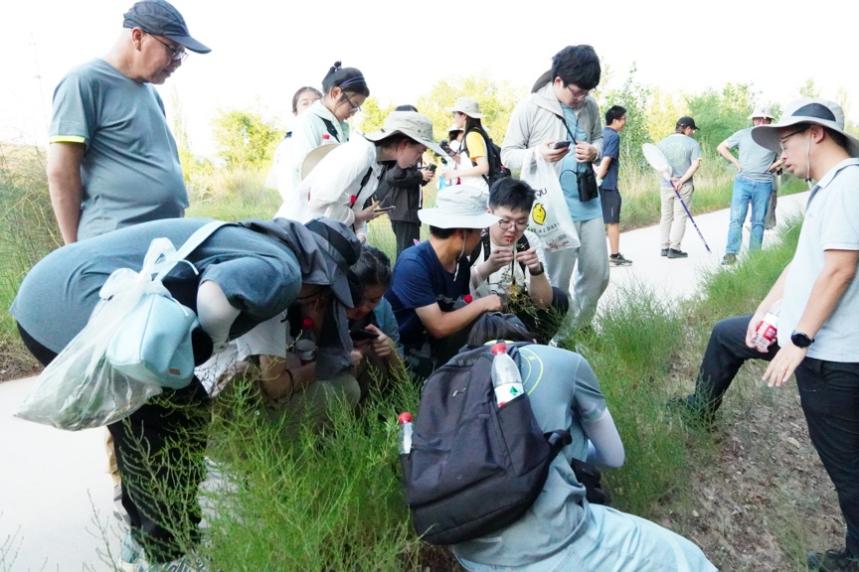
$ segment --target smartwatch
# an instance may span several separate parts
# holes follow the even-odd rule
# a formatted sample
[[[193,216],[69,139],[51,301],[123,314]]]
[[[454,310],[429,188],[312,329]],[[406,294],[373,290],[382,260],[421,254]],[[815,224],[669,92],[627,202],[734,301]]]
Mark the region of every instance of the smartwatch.
[[[792,343],[796,346],[800,348],[807,348],[814,342],[814,338],[811,338],[804,333],[797,331],[793,331],[790,337]]]
[[[530,276],[539,276],[545,273],[544,265],[541,261],[539,264],[539,270],[535,271],[529,268],[529,272]]]

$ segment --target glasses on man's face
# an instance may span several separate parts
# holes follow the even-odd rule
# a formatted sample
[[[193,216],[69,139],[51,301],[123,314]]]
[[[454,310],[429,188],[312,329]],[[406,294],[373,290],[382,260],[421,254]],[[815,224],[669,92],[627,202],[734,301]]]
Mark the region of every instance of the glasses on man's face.
[[[524,230],[528,225],[528,220],[523,220],[515,221],[510,219],[502,218],[497,223],[502,230],[508,230],[512,227],[518,230]]]
[[[150,34],[148,34],[166,48],[170,54],[172,62],[173,61],[183,62],[187,58],[188,54],[183,47],[177,47],[161,39],[157,36]]]
[[[582,90],[572,84],[567,84],[566,89],[568,90],[575,100],[581,100],[589,95],[590,90]]]
[[[808,127],[802,127],[791,132],[784,136],[779,138],[779,145],[782,152],[786,152],[786,145],[788,140],[792,137],[803,132],[807,131]]]
[[[362,108],[361,105],[356,105],[348,95],[347,96],[345,92],[343,94],[344,97],[351,107],[350,112],[352,114],[360,112]]]

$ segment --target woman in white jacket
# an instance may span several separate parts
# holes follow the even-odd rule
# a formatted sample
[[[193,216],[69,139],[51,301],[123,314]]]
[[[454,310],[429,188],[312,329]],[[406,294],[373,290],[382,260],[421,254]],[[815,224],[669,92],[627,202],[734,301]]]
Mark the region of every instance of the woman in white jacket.
[[[384,162],[395,162],[400,168],[408,168],[416,165],[427,148],[440,155],[445,153],[434,141],[431,120],[416,112],[396,111],[388,115],[381,130],[357,137],[327,153],[312,169],[301,182],[297,190],[300,213],[298,220],[305,222],[318,217],[331,218],[352,226],[361,240],[366,241],[366,222],[384,214],[389,207],[373,202],[365,208],[364,206],[376,190],[380,178],[384,173]]]
[[[329,70],[322,82],[324,95],[299,116],[291,138],[289,154],[283,158],[286,181],[281,181],[287,188],[296,189],[301,181],[301,167],[308,154],[321,145],[343,143],[350,139],[350,127],[347,120],[359,111],[370,92],[362,72],[356,68],[343,68],[338,60]],[[300,218],[301,208],[294,194],[283,197],[284,201],[275,217],[294,219]]]

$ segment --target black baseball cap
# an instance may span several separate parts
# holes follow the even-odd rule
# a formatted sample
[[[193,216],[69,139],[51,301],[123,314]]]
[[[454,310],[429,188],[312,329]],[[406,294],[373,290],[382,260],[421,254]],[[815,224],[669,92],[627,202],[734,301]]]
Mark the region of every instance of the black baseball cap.
[[[693,118],[689,116],[683,116],[678,119],[676,124],[676,128],[681,128],[690,127],[694,130],[699,130]]]
[[[163,36],[172,40],[191,51],[198,53],[209,53],[211,49],[197,40],[191,37],[184,19],[177,9],[164,0],[143,0],[135,3],[124,15],[123,28],[130,28],[138,27],[150,34]]]

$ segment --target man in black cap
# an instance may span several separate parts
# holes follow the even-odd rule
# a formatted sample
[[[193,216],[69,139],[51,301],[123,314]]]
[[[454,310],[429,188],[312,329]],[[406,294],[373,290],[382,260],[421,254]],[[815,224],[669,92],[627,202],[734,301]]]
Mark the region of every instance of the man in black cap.
[[[107,55],[72,70],[55,88],[47,163],[49,189],[53,208],[63,240],[70,243],[136,223],[165,218],[182,217],[188,202],[175,141],[168,128],[162,101],[151,84],[161,84],[182,64],[189,51],[208,53],[210,49],[192,37],[180,13],[165,0],[145,0],[134,4],[124,16],[123,31]]]
[[[684,258],[688,256],[680,247],[685,232],[686,216],[681,200],[691,209],[692,195],[694,191],[693,176],[700,166],[701,152],[699,144],[692,136],[698,129],[693,118],[688,116],[683,116],[676,121],[675,132],[662,140],[657,145],[665,156],[671,168],[671,181],[663,179],[660,190],[661,198],[661,218],[660,222],[661,242],[661,255],[670,258]],[[679,200],[672,186],[678,190]]]

